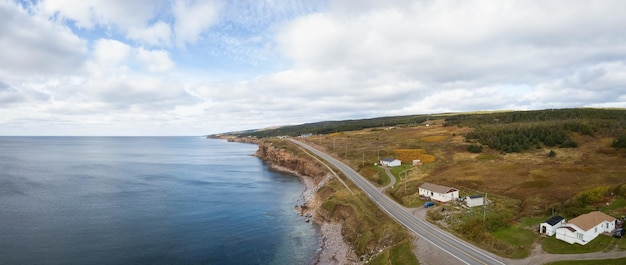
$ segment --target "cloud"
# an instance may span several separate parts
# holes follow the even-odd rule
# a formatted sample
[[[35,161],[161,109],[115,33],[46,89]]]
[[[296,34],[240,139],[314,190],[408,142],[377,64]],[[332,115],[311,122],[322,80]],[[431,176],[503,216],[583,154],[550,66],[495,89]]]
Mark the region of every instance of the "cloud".
[[[176,38],[176,42],[179,47],[184,47],[186,43],[193,44],[197,41],[199,35],[218,22],[219,14],[219,6],[218,2],[210,0],[187,0],[183,1],[176,1],[173,6],[172,11],[175,19],[174,28],[174,33]]]
[[[81,72],[87,53],[86,42],[75,35],[67,28],[37,16],[31,17],[22,7],[3,1],[0,4],[0,49],[4,52],[0,52],[0,78],[7,77],[27,76],[31,78],[48,74],[69,74]]]
[[[169,53],[164,50],[147,50],[141,47],[137,51],[136,58],[142,63],[143,63],[150,72],[165,72],[173,68],[174,64],[169,57]]]
[[[126,35],[127,38],[138,42],[147,44],[153,46],[169,46],[171,38],[171,29],[169,24],[162,21],[159,21],[155,23],[146,27],[130,27]]]
[[[94,46],[93,53],[95,58],[98,63],[105,64],[110,66],[114,66],[122,64],[128,59],[131,54],[132,48],[128,45],[119,41],[111,39],[101,39],[96,42]]]
[[[623,1],[501,1],[451,0],[426,1],[392,0],[273,1],[215,0],[152,1],[148,0],[84,1],[41,0],[43,1],[0,2],[0,47],[7,52],[0,55],[0,134],[20,128],[57,128],[59,132],[140,132],[143,125],[147,132],[209,133],[315,121],[454,111],[594,106],[626,107],[626,31]]]
[[[99,25],[111,26],[115,25],[125,30],[134,26],[144,24],[155,16],[156,11],[163,7],[167,2],[162,0],[84,0],[80,1],[64,0],[42,0],[40,4],[41,8],[45,13],[74,21],[77,26],[81,28],[91,29]]]

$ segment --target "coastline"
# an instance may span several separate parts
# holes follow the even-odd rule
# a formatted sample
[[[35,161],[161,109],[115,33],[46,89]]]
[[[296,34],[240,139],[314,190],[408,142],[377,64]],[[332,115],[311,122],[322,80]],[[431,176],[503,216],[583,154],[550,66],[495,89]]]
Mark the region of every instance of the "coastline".
[[[320,248],[316,258],[315,265],[322,265],[330,264],[334,265],[351,264],[361,264],[351,248],[345,241],[341,233],[342,229],[342,224],[337,222],[328,222],[316,213],[322,203],[315,193],[318,189],[325,185],[331,176],[330,174],[321,181],[317,183],[310,177],[285,167],[274,164],[270,162],[269,165],[272,169],[291,174],[298,177],[305,188],[301,195],[301,200],[294,208],[297,214],[306,218],[311,218],[306,220],[311,220],[314,224],[318,225],[321,239]]]
[[[345,264],[354,265],[364,264],[356,254],[352,246],[347,243],[342,233],[343,223],[328,220],[318,214],[323,202],[316,192],[328,182],[333,177],[332,174],[324,169],[313,166],[317,163],[305,158],[296,156],[287,152],[279,148],[275,148],[272,144],[256,138],[242,138],[230,136],[219,136],[211,138],[222,139],[232,142],[255,144],[260,148],[253,155],[266,162],[271,169],[296,176],[305,187],[293,211],[307,219],[302,220],[311,222],[318,227],[321,239],[319,250],[313,264],[318,265],[341,265]]]

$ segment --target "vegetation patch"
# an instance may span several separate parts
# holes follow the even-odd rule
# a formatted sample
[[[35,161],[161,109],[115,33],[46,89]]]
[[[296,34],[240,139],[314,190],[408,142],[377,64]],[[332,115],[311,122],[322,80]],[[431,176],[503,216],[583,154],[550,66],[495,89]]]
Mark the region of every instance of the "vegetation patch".
[[[491,154],[483,153],[479,155],[474,159],[479,160],[493,160],[502,158],[500,156],[496,154]]]
[[[620,258],[618,259],[614,259],[592,260],[577,260],[565,261],[551,262],[544,264],[547,265],[621,265],[626,264],[626,258]]]
[[[449,136],[445,136],[438,135],[434,136],[429,136],[423,137],[419,140],[421,141],[431,143],[442,142],[450,138]]]
[[[393,265],[402,265],[406,264],[409,265],[413,264],[417,265],[419,262],[416,257],[412,253],[412,248],[411,243],[407,241],[399,244],[391,248],[384,251],[377,256],[370,262],[368,264]]]
[[[326,193],[330,190],[335,191],[330,195],[326,194],[327,198],[323,203],[321,211],[319,213],[321,217],[327,220],[340,222],[343,226],[342,231],[342,235],[347,242],[354,247],[355,253],[359,256],[375,256],[380,250],[384,250],[401,242],[409,242],[410,237],[407,231],[376,206],[367,196],[360,192],[355,195],[353,195],[348,192],[344,192],[345,188],[337,181],[331,181],[326,185],[332,188],[321,189],[317,192],[323,191]],[[413,255],[411,251],[404,255]]]
[[[524,258],[528,256],[532,245],[536,240],[538,238],[538,234],[519,223],[508,226],[490,233],[498,240],[507,244],[512,247],[513,251],[509,255],[508,257],[518,259]]]
[[[522,188],[547,188],[553,184],[553,182],[548,180],[536,180],[534,181],[529,181],[521,183],[520,186]]]
[[[616,239],[610,236],[599,235],[596,238],[585,245],[574,244],[570,244],[564,241],[560,240],[555,237],[541,237],[539,242],[540,242],[542,246],[544,251],[548,253],[557,254],[572,254],[589,253],[603,251],[608,251],[613,250],[620,239]]]

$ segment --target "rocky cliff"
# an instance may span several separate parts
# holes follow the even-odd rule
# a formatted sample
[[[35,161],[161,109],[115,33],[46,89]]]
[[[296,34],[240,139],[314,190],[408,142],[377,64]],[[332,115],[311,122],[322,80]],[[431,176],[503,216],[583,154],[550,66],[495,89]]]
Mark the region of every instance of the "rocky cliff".
[[[259,157],[273,166],[294,171],[299,175],[306,176],[312,179],[315,185],[319,184],[325,177],[328,172],[327,169],[319,165],[315,159],[305,155],[298,155],[279,147],[275,147],[273,143],[265,141],[258,142],[259,147],[255,155]]]

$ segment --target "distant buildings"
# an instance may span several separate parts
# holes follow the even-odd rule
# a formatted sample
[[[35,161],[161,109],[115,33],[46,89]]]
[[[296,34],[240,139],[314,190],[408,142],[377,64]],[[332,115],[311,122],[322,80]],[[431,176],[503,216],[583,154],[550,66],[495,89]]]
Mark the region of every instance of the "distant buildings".
[[[380,161],[380,165],[385,166],[393,167],[402,165],[401,164],[401,161],[397,159],[391,158],[382,158]]]

